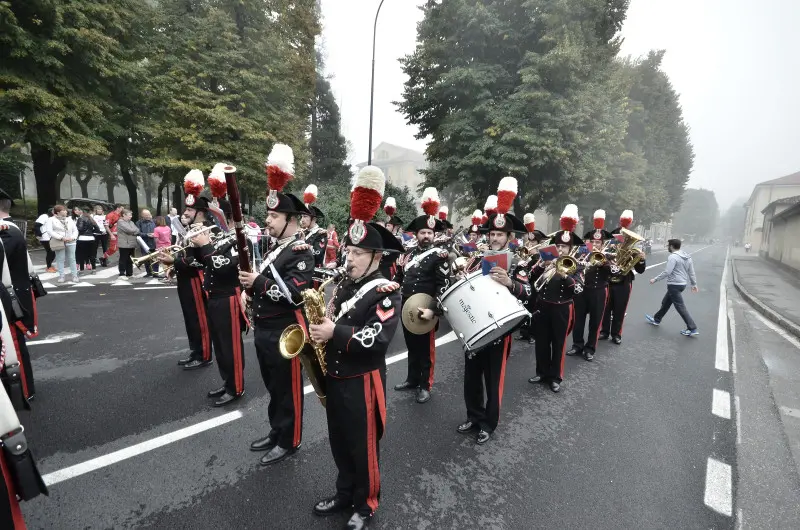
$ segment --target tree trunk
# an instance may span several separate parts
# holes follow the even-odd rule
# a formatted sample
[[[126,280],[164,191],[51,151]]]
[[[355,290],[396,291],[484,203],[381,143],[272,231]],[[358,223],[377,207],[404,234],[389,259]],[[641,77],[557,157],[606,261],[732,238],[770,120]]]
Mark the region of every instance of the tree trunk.
[[[145,195],[145,199],[146,207],[148,208],[152,207],[152,181],[151,176],[146,171],[142,176],[142,182],[144,189]]]
[[[81,191],[81,196],[84,198],[89,198],[88,185],[91,180],[93,176],[93,172],[91,162],[87,162],[87,166],[86,173],[82,178],[79,170],[75,176]]]
[[[114,156],[116,161],[119,165],[121,174],[129,195],[129,207],[133,213],[134,219],[138,220],[138,215],[139,211],[137,189],[136,181],[131,169],[130,159],[128,155],[127,138],[118,138],[115,142]]]
[[[173,186],[173,192],[172,207],[176,208],[180,214],[183,210],[183,206],[182,187],[178,183]]]
[[[161,180],[158,187],[158,195],[156,209],[156,215],[158,216],[162,215],[162,200],[163,192],[167,184],[166,175],[162,174]]]
[[[114,190],[116,185],[114,179],[109,178],[105,181],[107,196],[107,201],[111,203],[115,203]]]
[[[67,162],[64,157],[58,156],[46,147],[31,143],[31,154],[38,198],[37,211],[40,214],[45,213],[49,207],[54,206],[58,199],[58,174],[65,170]]]

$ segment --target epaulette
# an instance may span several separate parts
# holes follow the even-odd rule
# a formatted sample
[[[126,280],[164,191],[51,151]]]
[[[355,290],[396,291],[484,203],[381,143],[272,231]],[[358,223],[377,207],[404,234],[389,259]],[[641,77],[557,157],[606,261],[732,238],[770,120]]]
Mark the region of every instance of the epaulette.
[[[297,251],[310,250],[311,246],[305,242],[299,241],[298,242],[293,244],[292,249],[293,251]]]
[[[444,249],[440,249],[438,252],[439,257],[442,258],[447,258],[449,257],[449,253],[448,251]]]
[[[524,270],[519,270],[516,275],[519,280],[523,281],[527,281],[528,277],[526,271]]]
[[[392,281],[386,284],[380,286],[376,288],[377,292],[384,293],[394,292],[400,288],[400,284]]]

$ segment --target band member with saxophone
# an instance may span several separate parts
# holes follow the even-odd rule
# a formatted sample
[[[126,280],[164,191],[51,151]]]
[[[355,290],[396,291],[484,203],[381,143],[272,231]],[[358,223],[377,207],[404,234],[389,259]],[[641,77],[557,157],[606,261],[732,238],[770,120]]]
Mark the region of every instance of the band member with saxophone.
[[[576,269],[569,271],[558,269],[558,260],[552,260],[548,266],[541,260],[531,269],[530,280],[535,286],[544,273],[553,275],[539,288],[536,305],[537,314],[534,320],[536,363],[536,375],[529,379],[529,383],[549,383],[552,392],[559,392],[564,375],[564,354],[568,336],[574,324],[573,297],[582,293],[583,287]],[[562,213],[560,223],[562,230],[555,233],[552,240],[558,249],[559,259],[568,257],[575,246],[583,245],[583,241],[574,232],[579,220],[577,206],[569,204]]]
[[[428,307],[417,307],[420,319],[432,320],[438,307],[437,296],[445,291],[449,284],[448,251],[433,244],[435,232],[443,230],[443,225],[436,216],[439,209],[439,196],[435,188],[429,187],[424,190],[421,205],[425,214],[416,218],[406,227],[406,231],[416,233],[417,245],[401,258],[398,263],[397,281],[402,284],[403,304],[414,294],[425,293],[433,298]],[[408,351],[408,372],[406,380],[393,388],[398,391],[415,390],[417,403],[425,403],[430,400],[435,368],[435,327],[426,333],[418,335],[403,326],[403,332]]]
[[[310,184],[304,191],[303,201],[309,213],[301,216],[300,224],[305,233],[304,238],[306,243],[311,247],[314,257],[315,267],[320,268],[324,267],[325,254],[327,243],[327,231],[318,225],[318,220],[324,219],[324,214],[319,208],[313,205],[317,201],[318,189],[316,185]]]
[[[244,288],[253,288],[254,342],[262,378],[270,397],[268,412],[270,429],[266,436],[251,442],[251,451],[266,451],[259,464],[266,466],[279,462],[297,451],[301,444],[304,399],[302,369],[299,357],[285,360],[280,353],[279,342],[282,331],[291,324],[297,324],[307,333],[306,321],[301,308],[301,291],[313,287],[314,256],[308,243],[304,242],[300,228],[300,217],[309,213],[303,202],[294,195],[281,192],[294,175],[294,157],[290,146],[275,143],[266,163],[268,188],[266,230],[276,241],[264,257],[259,273],[239,272],[239,278]]]
[[[587,361],[593,361],[595,354],[601,326],[609,295],[609,280],[612,275],[612,263],[606,258],[602,263],[593,266],[587,262],[583,272],[584,288],[582,292],[574,298],[575,324],[572,335],[573,341],[572,347],[567,351],[566,355],[573,356],[582,354]],[[601,252],[605,242],[613,238],[612,234],[604,230],[605,218],[606,213],[601,208],[594,212],[593,221],[594,229],[586,233],[584,237],[589,255],[593,252]],[[589,328],[586,340],[584,340],[584,333],[588,314]]]
[[[207,314],[209,332],[223,386],[208,392],[208,398],[218,398],[212,406],[220,407],[230,404],[242,397],[244,393],[244,359],[242,333],[247,325],[240,299],[240,287],[238,279],[238,253],[235,247],[235,241],[209,220],[211,204],[209,200],[200,196],[203,186],[202,173],[189,172],[183,181],[186,194],[184,216],[194,217],[194,236],[191,230],[186,235],[193,246],[187,250],[186,260],[197,259],[203,266],[203,287],[207,297]],[[201,231],[199,223],[202,218],[202,225],[211,229]]]
[[[210,366],[212,362],[212,344],[208,321],[207,307],[208,303],[207,294],[203,289],[203,264],[196,259],[194,251],[184,249],[174,255],[162,252],[159,256],[159,261],[165,265],[172,265],[176,279],[178,296],[184,319],[190,350],[189,356],[178,360],[178,365],[188,370]],[[196,183],[203,181],[202,171],[193,168],[186,177],[184,185],[187,198],[192,195],[192,206],[187,206],[179,220],[186,228],[192,225],[211,226],[207,219],[208,198],[193,194],[197,189]]]
[[[622,341],[622,331],[628,303],[631,295],[633,282],[635,278],[634,271],[640,275],[646,271],[646,261],[644,255],[642,258],[627,275],[622,275],[621,273],[613,274],[610,279],[609,298],[604,314],[599,340],[607,340],[610,336],[613,343],[619,345]],[[624,210],[620,217],[619,226],[613,230],[610,234],[620,234],[622,228],[630,229],[633,219],[633,210]]]
[[[316,342],[326,342],[327,384],[327,421],[332,454],[338,470],[335,494],[318,502],[313,509],[316,515],[323,516],[354,510],[345,528],[364,529],[378,507],[380,495],[379,442],[386,427],[386,353],[400,321],[401,297],[398,284],[381,276],[379,265],[384,252],[400,253],[404,248],[392,233],[375,222],[369,222],[381,202],[373,200],[384,192],[385,178],[379,167],[367,166],[359,172],[351,199],[351,215],[354,220],[347,233],[344,243],[347,249],[346,267],[347,277],[335,288],[330,315],[319,324],[310,326],[311,337]]]
[[[477,352],[470,352],[465,355],[464,396],[467,412],[467,420],[457,427],[458,432],[464,434],[476,433],[476,443],[481,445],[487,442],[498,425],[503,392],[506,365],[511,349],[512,339],[510,330],[506,335]],[[488,235],[490,248],[494,251],[508,250],[508,244],[514,232],[525,232],[525,227],[517,217],[508,213],[517,194],[517,181],[512,177],[506,177],[500,180],[498,192],[498,212],[489,217],[488,221],[480,229]],[[526,271],[517,269],[518,258],[514,255],[508,271],[501,267],[493,267],[490,271],[491,278],[507,288],[518,299],[524,302],[531,294],[531,289]]]

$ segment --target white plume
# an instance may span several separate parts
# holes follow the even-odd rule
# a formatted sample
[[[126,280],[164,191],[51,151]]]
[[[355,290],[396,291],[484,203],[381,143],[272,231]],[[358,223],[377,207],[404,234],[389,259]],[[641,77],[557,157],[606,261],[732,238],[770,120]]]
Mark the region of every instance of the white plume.
[[[568,218],[572,219],[579,220],[578,209],[575,204],[568,204],[565,208],[561,215],[561,218]]]
[[[292,148],[285,144],[275,143],[268,157],[267,162],[267,166],[276,166],[283,171],[292,175],[294,175],[294,158]]]
[[[535,222],[535,217],[533,213],[525,213],[523,217],[523,224],[527,224]]]
[[[594,214],[593,218],[596,219],[604,219],[606,218],[606,214],[605,210],[601,209],[599,209],[594,212]]]
[[[360,170],[356,177],[354,187],[361,187],[376,190],[383,196],[385,189],[385,183],[386,183],[384,174],[380,168],[375,166],[366,166]]]

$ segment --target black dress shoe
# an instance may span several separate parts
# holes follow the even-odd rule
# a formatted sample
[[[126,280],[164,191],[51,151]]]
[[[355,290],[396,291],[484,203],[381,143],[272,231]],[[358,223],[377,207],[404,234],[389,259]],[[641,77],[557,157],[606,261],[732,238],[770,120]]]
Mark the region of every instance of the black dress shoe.
[[[558,393],[560,390],[560,385],[559,383],[555,381],[551,381],[550,384],[550,388],[554,393]]]
[[[348,521],[344,527],[345,530],[362,530],[368,528],[368,524],[369,518],[361,515],[355,512]]]
[[[277,445],[277,436],[271,432],[266,437],[258,439],[252,442],[250,446],[250,451],[269,451]]]
[[[260,465],[265,466],[277,463],[288,457],[296,452],[298,448],[285,449],[277,445],[266,454],[260,459]]]
[[[609,336],[609,334],[604,332],[601,332],[599,335],[599,340],[608,340]]]
[[[533,338],[529,338],[528,341],[528,343],[532,345],[533,344],[535,344],[535,339]]]
[[[418,388],[416,395],[416,402],[421,404],[429,401],[431,397],[431,392],[423,388]]]
[[[482,445],[486,443],[490,438],[491,434],[487,431],[482,429],[477,433],[476,440],[477,445]]]
[[[566,352],[567,357],[568,356],[573,356],[578,355],[582,352],[583,348],[576,346],[572,346],[571,349]]]
[[[226,389],[223,385],[222,387],[209,391],[207,395],[210,398],[214,398],[219,397],[226,393]]]
[[[409,381],[405,381],[401,383],[394,386],[394,390],[399,391],[404,391],[417,389],[418,385],[410,383]]]
[[[212,361],[193,360],[188,363],[184,365],[184,370],[191,370],[209,366],[212,364]]]
[[[545,383],[548,381],[545,377],[538,375],[535,376],[528,379],[528,382],[532,384]]]
[[[180,359],[176,362],[179,366],[183,366],[193,361],[194,359],[191,357],[186,357],[188,358]]]
[[[457,432],[463,434],[467,434],[474,431],[478,429],[478,425],[469,420],[468,420],[461,424],[457,428]]]
[[[617,345],[620,345],[622,341],[621,337],[618,337],[616,336],[611,338],[612,342]]]
[[[594,357],[594,353],[590,350],[588,349],[583,352],[583,355],[586,361],[593,361]]]
[[[337,495],[333,497],[327,498],[320,501],[314,506],[313,511],[314,514],[320,516],[331,516],[349,509],[352,509],[353,505],[352,501],[343,498]]]
[[[219,400],[215,401],[212,406],[215,407],[221,407],[227,405],[240,399],[244,395],[244,391],[240,392],[242,393],[234,394],[224,393]]]

